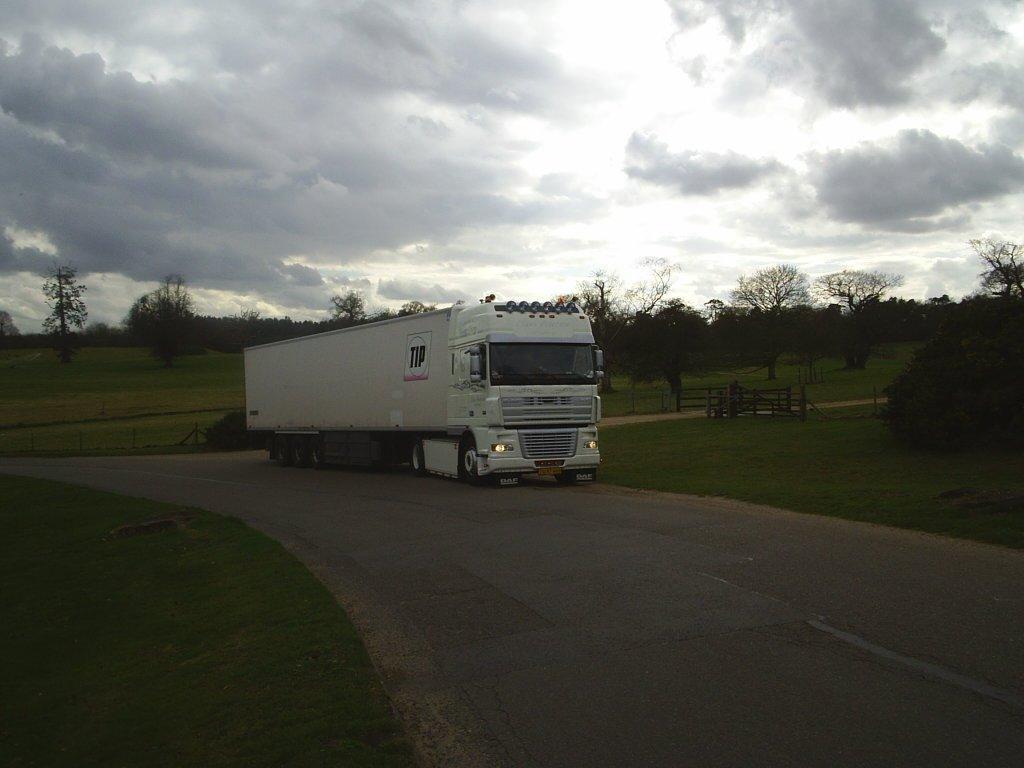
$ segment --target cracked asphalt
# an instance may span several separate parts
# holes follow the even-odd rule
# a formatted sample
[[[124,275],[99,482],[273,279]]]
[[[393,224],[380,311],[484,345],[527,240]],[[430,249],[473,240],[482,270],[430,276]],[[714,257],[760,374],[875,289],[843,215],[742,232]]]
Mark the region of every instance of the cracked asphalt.
[[[424,764],[462,766],[1020,766],[1024,749],[1024,553],[979,544],[713,499],[538,483],[514,489],[475,488],[401,472],[324,471],[277,468],[256,452],[214,455],[60,459],[1,459],[0,472],[50,478],[234,515],[283,542],[329,586],[355,622]]]

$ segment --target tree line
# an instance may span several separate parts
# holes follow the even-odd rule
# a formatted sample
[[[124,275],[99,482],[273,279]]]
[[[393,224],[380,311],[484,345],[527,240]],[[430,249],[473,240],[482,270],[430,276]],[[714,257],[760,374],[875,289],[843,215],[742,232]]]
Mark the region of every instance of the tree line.
[[[155,289],[137,298],[121,323],[114,325],[101,322],[86,323],[88,314],[83,295],[87,288],[78,281],[76,270],[71,265],[55,264],[47,271],[42,290],[50,309],[41,334],[21,334],[8,312],[0,309],[0,348],[31,348],[51,345],[62,363],[70,363],[80,347],[146,347],[168,368],[182,355],[200,354],[206,351],[237,352],[248,346],[283,340],[413,314],[436,310],[436,305],[415,301],[406,302],[397,310],[368,308],[365,299],[357,290],[331,296],[329,315],[325,320],[294,320],[289,317],[264,317],[256,309],[247,309],[230,316],[198,315],[194,299],[183,275],[169,275]]]
[[[889,295],[903,283],[902,276],[874,270],[841,270],[812,279],[792,264],[779,264],[741,275],[726,299],[713,299],[698,308],[668,297],[676,269],[663,261],[647,262],[648,278],[628,287],[617,275],[601,271],[577,285],[575,294],[557,297],[579,301],[592,321],[595,339],[604,350],[609,369],[640,381],[663,380],[674,392],[682,387],[685,376],[723,368],[763,368],[767,380],[775,379],[778,362],[784,355],[800,360],[811,380],[821,359],[838,355],[850,369],[863,368],[881,343],[924,340],[932,337],[956,304],[947,295],[919,301]],[[199,315],[184,277],[170,275],[154,290],[135,300],[121,325],[86,324],[85,290],[71,265],[54,265],[47,275],[42,289],[51,311],[44,323],[45,334],[19,335],[8,313],[0,310],[0,344],[29,348],[50,343],[62,362],[70,362],[79,346],[148,346],[167,367],[180,355],[212,350],[235,353],[245,347],[432,310],[435,305],[410,300],[398,310],[371,309],[357,290],[331,296],[329,318],[317,321],[263,316],[253,309],[222,317]],[[1024,293],[1024,248],[1014,243],[973,239],[970,244],[981,262],[981,295],[1021,298]],[[613,381],[607,376],[602,385],[609,390]]]

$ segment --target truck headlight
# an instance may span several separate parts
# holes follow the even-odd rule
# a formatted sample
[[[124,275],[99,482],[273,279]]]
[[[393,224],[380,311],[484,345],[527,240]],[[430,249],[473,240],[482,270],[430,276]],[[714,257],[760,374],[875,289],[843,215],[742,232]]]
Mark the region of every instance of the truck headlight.
[[[496,443],[491,445],[491,452],[496,453],[501,453],[510,452],[514,450],[514,444],[510,443]]]
[[[594,439],[590,439],[592,440],[587,440],[584,444],[584,448],[593,450],[598,448],[598,441]]]

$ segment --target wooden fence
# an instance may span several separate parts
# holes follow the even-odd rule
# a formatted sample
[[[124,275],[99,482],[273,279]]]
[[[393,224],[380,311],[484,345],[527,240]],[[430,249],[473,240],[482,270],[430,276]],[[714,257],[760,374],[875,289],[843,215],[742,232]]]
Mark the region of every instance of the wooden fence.
[[[675,392],[638,393],[634,390],[629,394],[629,413],[664,412],[703,411],[708,418],[733,418],[745,415],[777,417],[797,417],[805,420],[808,406],[805,385],[776,388],[745,388],[735,381],[728,384],[702,388],[683,388]]]

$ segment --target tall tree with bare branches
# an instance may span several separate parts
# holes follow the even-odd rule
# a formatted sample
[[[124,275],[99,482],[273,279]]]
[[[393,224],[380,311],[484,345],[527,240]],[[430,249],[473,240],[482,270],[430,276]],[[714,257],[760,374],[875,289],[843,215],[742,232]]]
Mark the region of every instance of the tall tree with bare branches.
[[[769,380],[775,380],[777,362],[785,347],[786,320],[789,313],[796,308],[810,304],[809,282],[806,275],[793,265],[781,264],[760,269],[749,275],[741,275],[731,295],[733,304],[748,311],[750,321],[759,326],[764,364],[767,368]]]
[[[43,327],[52,337],[55,350],[61,363],[71,363],[75,351],[75,331],[83,328],[88,314],[82,296],[86,289],[76,281],[76,269],[69,265],[54,264],[47,274],[42,290],[51,309],[51,314],[43,321]]]
[[[1006,241],[997,241],[990,239],[972,239],[968,243],[986,267],[981,274],[983,289],[991,294],[1009,298],[1024,298],[1024,246]]]
[[[671,287],[676,267],[663,259],[653,259],[641,263],[650,270],[648,278],[626,288],[616,274],[601,270],[594,273],[590,279],[577,284],[576,298],[590,318],[596,343],[605,351],[606,366],[610,367],[617,353],[616,345],[622,332],[636,316],[650,314],[662,303]],[[606,392],[612,390],[610,374],[602,380],[601,389]]]
[[[814,281],[814,291],[823,300],[839,305],[846,319],[847,329],[842,342],[844,356],[847,368],[856,369],[864,368],[878,337],[877,308],[887,293],[903,284],[903,275],[865,270],[843,270],[821,276]]]

